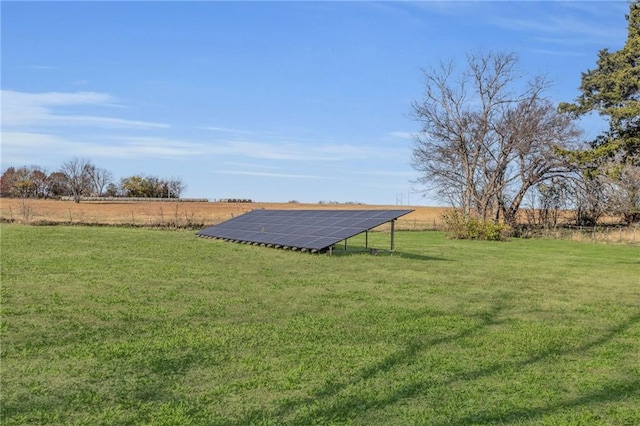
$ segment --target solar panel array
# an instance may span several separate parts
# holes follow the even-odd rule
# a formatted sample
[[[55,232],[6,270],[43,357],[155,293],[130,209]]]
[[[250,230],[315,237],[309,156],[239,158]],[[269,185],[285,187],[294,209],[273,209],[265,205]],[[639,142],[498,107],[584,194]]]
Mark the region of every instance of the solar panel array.
[[[304,249],[312,251],[324,251],[336,243],[396,219],[414,210],[254,210],[214,226],[208,227],[195,234],[202,237],[216,238],[238,242],[271,245],[275,247],[298,249]]]

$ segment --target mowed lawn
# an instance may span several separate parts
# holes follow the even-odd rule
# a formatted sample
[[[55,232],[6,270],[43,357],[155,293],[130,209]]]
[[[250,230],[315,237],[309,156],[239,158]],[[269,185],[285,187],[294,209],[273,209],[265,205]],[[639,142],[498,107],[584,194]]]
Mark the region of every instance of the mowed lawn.
[[[2,318],[1,369],[2,424],[302,425],[323,424],[385,425],[545,424],[554,425],[640,425],[640,248],[547,240],[514,240],[504,243],[448,240],[436,232],[396,232],[396,253],[314,255],[196,238],[193,232],[131,228],[70,226],[36,227],[1,225]],[[383,248],[389,245],[389,234],[370,233],[370,245]],[[350,248],[365,243],[361,236],[350,241]]]

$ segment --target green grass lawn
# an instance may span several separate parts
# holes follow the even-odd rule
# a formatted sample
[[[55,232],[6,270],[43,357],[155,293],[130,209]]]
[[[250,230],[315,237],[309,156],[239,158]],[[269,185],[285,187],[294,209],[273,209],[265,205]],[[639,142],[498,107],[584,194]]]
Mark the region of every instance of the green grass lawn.
[[[36,227],[1,225],[2,320],[1,367],[2,424],[67,424],[240,425],[253,424],[462,425],[467,424],[640,425],[640,248],[547,240],[514,240],[504,243],[448,240],[435,232],[397,232],[395,253],[314,255],[196,238],[192,232],[106,227]],[[371,246],[388,247],[389,234],[369,234]],[[363,245],[364,236],[350,240],[350,246]]]

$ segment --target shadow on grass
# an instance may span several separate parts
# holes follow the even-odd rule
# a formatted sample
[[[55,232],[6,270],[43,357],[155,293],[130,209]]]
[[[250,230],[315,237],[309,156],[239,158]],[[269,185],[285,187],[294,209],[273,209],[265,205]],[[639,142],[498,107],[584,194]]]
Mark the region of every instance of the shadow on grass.
[[[500,303],[488,311],[474,315],[480,319],[480,323],[452,335],[422,340],[411,340],[405,347],[342,381],[338,382],[330,382],[307,397],[297,399],[284,402],[274,411],[264,412],[259,410],[249,413],[247,417],[236,423],[237,425],[254,424],[269,418],[277,418],[285,424],[320,424],[326,421],[346,420],[365,410],[373,408],[377,409],[391,404],[401,399],[410,397],[420,393],[429,385],[423,385],[404,387],[388,398],[370,400],[365,396],[352,396],[341,399],[340,403],[323,405],[316,402],[328,401],[349,387],[390,371],[400,365],[411,362],[424,350],[431,347],[452,342],[471,335],[487,326],[501,323],[496,318],[504,309]],[[296,410],[305,407],[310,407],[301,415],[295,415]],[[292,415],[296,419],[284,422],[283,418]]]
[[[507,413],[503,414],[491,414],[475,416],[470,416],[454,419],[449,422],[442,424],[480,424],[507,423],[525,419],[534,419],[566,409],[600,403],[613,402],[625,399],[640,397],[640,378],[626,382],[610,383],[602,386],[598,391],[591,392],[579,397],[557,402],[544,407],[536,408],[524,408],[514,409]]]
[[[453,260],[438,257],[428,256],[413,253],[401,252],[397,252],[393,254],[396,255],[402,258],[405,258],[413,260],[424,261],[433,261],[433,260],[450,262]]]
[[[376,257],[396,257],[422,261],[449,261],[451,260],[442,258],[412,253],[396,251],[392,252],[386,249],[375,249],[376,251],[372,253],[372,249],[366,249],[363,247],[358,247],[356,248],[350,248],[346,250],[338,248],[333,250],[330,255],[339,257],[352,256],[358,256],[368,255]],[[325,255],[329,255],[328,251]]]
[[[236,424],[253,424],[276,419],[282,424],[294,424],[299,425],[342,422],[361,416],[368,410],[379,410],[403,400],[425,394],[429,389],[473,381],[498,374],[503,371],[517,370],[547,360],[569,355],[580,355],[589,350],[603,345],[630,328],[640,323],[640,313],[634,315],[595,338],[577,347],[558,348],[554,347],[533,354],[526,359],[505,363],[496,363],[488,367],[457,373],[447,379],[428,382],[414,382],[397,388],[391,393],[381,396],[372,396],[368,393],[339,395],[347,390],[377,376],[383,375],[402,365],[413,362],[420,354],[435,346],[449,343],[470,336],[486,327],[502,323],[497,316],[505,309],[499,303],[489,310],[474,315],[481,320],[475,325],[450,336],[408,342],[402,349],[338,382],[328,382],[322,387],[304,397],[286,401],[274,410],[257,410],[250,413]],[[514,407],[507,411],[497,411],[453,418],[439,424],[443,425],[499,423],[538,418],[567,409],[599,403],[613,402],[640,396],[640,379],[635,378],[630,380],[604,384],[597,390],[580,396],[552,403],[543,407]],[[339,401],[334,400],[340,395]]]

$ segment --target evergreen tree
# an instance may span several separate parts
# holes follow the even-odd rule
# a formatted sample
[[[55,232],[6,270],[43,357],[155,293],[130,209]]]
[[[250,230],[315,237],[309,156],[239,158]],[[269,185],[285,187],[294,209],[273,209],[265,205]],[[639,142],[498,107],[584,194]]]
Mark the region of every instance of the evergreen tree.
[[[587,179],[595,179],[604,178],[614,185],[616,203],[610,207],[612,212],[622,214],[627,221],[635,221],[640,219],[640,184],[636,179],[640,165],[640,0],[632,0],[630,4],[630,13],[626,17],[628,25],[628,37],[623,48],[614,52],[604,49],[598,53],[597,67],[582,74],[580,90],[581,94],[574,103],[561,103],[560,111],[573,113],[576,117],[595,112],[608,119],[609,128],[590,143],[590,149],[577,151],[567,151],[563,153],[580,168]]]
[[[639,165],[640,143],[640,0],[634,0],[630,5],[630,13],[627,17],[628,27],[628,37],[624,47],[616,52],[611,52],[607,49],[601,50],[598,54],[597,67],[582,74],[582,80],[580,88],[582,93],[573,104],[564,103],[559,106],[561,110],[571,112],[579,116],[595,111],[609,118],[609,129],[592,142],[592,151],[585,154],[585,160],[600,157],[611,158],[621,154],[625,161],[630,160]]]

